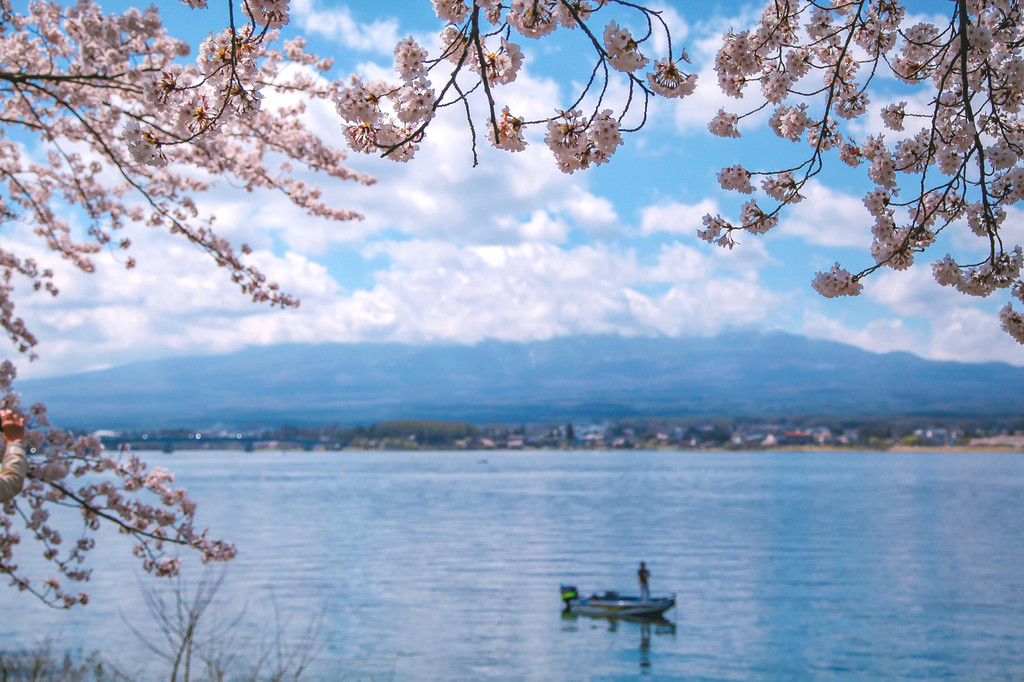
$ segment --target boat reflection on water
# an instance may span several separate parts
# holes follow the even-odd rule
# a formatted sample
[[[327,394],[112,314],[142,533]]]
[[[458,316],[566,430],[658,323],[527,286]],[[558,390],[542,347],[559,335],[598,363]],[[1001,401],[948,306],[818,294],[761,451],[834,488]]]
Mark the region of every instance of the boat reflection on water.
[[[674,635],[676,630],[675,623],[660,615],[652,616],[613,616],[591,615],[580,615],[569,609],[564,609],[561,613],[562,620],[567,623],[575,623],[581,620],[585,622],[603,622],[608,623],[608,632],[617,632],[621,623],[627,623],[658,635]],[[568,625],[563,630],[573,630],[578,629]]]
[[[651,642],[652,636],[667,636],[674,637],[676,632],[676,624],[661,615],[645,616],[641,615],[637,616],[581,615],[566,607],[561,614],[563,622],[563,631],[571,632],[580,630],[578,621],[582,620],[591,623],[603,622],[607,623],[607,632],[618,632],[621,626],[624,632],[636,630],[639,632],[639,666],[645,670],[651,668]]]

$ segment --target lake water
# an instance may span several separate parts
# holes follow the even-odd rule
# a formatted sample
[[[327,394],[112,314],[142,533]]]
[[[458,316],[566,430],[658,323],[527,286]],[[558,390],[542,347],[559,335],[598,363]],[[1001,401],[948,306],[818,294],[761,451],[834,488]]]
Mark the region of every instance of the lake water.
[[[148,455],[151,464],[170,467],[199,502],[201,523],[239,546],[213,616],[226,618],[247,607],[236,629],[242,652],[282,630],[290,643],[300,642],[311,619],[322,617],[319,654],[304,680],[705,680],[1024,679],[1024,456],[1016,454],[912,453],[615,452],[305,453],[184,452]],[[63,647],[97,650],[145,679],[160,669],[124,624],[148,627],[136,580],[138,568],[120,537],[95,554],[90,606],[67,614],[38,606],[30,596],[0,589],[0,650],[35,645],[48,633]],[[676,593],[679,605],[656,624],[562,617],[558,584],[572,582],[584,593],[609,589],[635,593],[638,561],[648,562],[653,594]]]

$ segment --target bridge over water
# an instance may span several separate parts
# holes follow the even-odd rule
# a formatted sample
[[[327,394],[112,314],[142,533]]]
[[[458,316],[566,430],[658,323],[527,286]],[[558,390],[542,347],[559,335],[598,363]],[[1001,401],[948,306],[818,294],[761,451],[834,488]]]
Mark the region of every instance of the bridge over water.
[[[345,443],[310,439],[292,438],[279,438],[269,439],[245,436],[225,437],[209,436],[169,436],[161,435],[135,436],[100,436],[105,450],[116,451],[124,449],[171,452],[178,450],[242,450],[246,451],[283,449],[311,451],[315,449],[326,450],[340,450]]]

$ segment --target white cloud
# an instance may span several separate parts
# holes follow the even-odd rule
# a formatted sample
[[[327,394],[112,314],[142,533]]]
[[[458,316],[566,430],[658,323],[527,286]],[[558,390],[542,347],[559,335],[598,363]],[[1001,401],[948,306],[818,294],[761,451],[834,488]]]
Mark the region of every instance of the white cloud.
[[[712,333],[725,327],[763,322],[777,304],[776,297],[764,290],[753,273],[733,277],[718,267],[714,260],[691,248],[678,245],[664,250],[653,264],[645,264],[630,252],[620,253],[599,244],[567,250],[544,244],[523,244],[518,246],[460,247],[439,243],[409,242],[373,246],[372,251],[386,251],[393,261],[391,271],[377,274],[375,287],[338,303],[340,316],[351,319],[359,310],[395,311],[381,318],[390,337],[401,341],[450,340],[473,342],[485,338],[523,340],[578,333]],[[652,286],[661,292],[647,293]]]
[[[810,181],[804,189],[805,200],[787,209],[778,227],[773,234],[800,238],[810,244],[819,246],[870,249],[872,239],[870,230],[873,220],[859,197],[855,197],[829,188],[817,181]]]
[[[703,250],[680,244],[663,247],[658,257],[657,264],[651,271],[650,276],[654,281],[669,282],[681,282],[704,281],[711,279],[715,273],[718,265],[707,250]]]
[[[398,19],[392,18],[377,20],[370,23],[360,23],[353,17],[350,9],[345,6],[324,8],[319,0],[296,0],[292,9],[293,18],[305,33],[317,35],[348,48],[385,54],[391,54],[400,38]]]
[[[660,232],[677,233],[685,234],[689,236],[695,235],[697,230],[703,228],[703,215],[720,213],[720,209],[715,201],[711,199],[705,199],[695,204],[691,205],[678,202],[665,203],[647,207],[641,211],[641,232],[646,235]]]
[[[900,318],[881,318],[872,320],[862,327],[854,326],[816,312],[806,315],[801,332],[809,337],[835,341],[856,346],[872,352],[883,353],[898,351],[906,351],[919,355],[923,354],[923,346],[925,342],[921,334],[907,327]]]
[[[593,195],[580,188],[575,188],[561,203],[561,207],[580,225],[592,234],[608,234],[612,232],[617,232],[618,216],[613,203],[607,198]]]
[[[1024,367],[1024,349],[1001,329],[996,316],[975,308],[962,306],[957,308],[932,311],[924,330],[915,330],[901,318],[876,318],[861,326],[851,325],[818,313],[807,316],[801,332],[811,337],[826,339],[857,346],[866,350],[879,353],[905,351],[929,359],[972,363],[976,362],[1001,361]]]
[[[39,361],[19,367],[22,376],[82,371],[139,360],[178,354],[199,354],[235,350],[249,344],[292,340],[285,323],[289,314],[251,303],[230,280],[228,271],[217,267],[207,254],[180,238],[157,230],[136,231],[132,254],[139,262],[137,269],[125,270],[122,256],[103,251],[95,257],[96,272],[89,274],[72,269],[28,242],[19,245],[19,252],[37,258],[42,265],[52,265],[60,295],[54,298],[41,292],[17,291],[18,312],[39,338]],[[342,290],[323,267],[293,252],[279,258],[268,251],[255,251],[249,259],[284,290],[303,299],[322,300],[338,294]],[[270,332],[254,334],[252,320],[259,320],[258,326]],[[247,331],[243,332],[242,321],[251,321]]]
[[[923,263],[904,271],[885,269],[871,275],[865,281],[864,296],[887,307],[894,312],[909,315],[928,315],[938,310],[963,307],[977,300],[967,297],[950,287],[942,287],[935,281],[927,264]]]
[[[999,360],[1015,365],[1024,366],[1024,348],[1001,329],[997,316],[975,308],[961,306],[942,313],[932,327],[932,337],[927,357],[964,362],[979,362]]]
[[[566,249],[543,243],[523,243],[511,246],[463,246],[423,240],[371,244],[364,249],[366,258],[386,257],[391,266],[375,273],[371,287],[347,292],[323,267],[295,253],[280,258],[268,252],[253,254],[257,263],[286,289],[304,300],[299,310],[279,311],[249,303],[205,256],[164,234],[139,247],[145,267],[129,272],[105,265],[97,277],[77,274],[65,278],[68,296],[52,300],[30,296],[24,310],[41,333],[43,361],[22,376],[78,371],[167,355],[224,352],[252,345],[298,341],[354,341],[363,340],[475,342],[485,338],[523,340],[581,333],[665,334],[712,334],[725,328],[766,323],[782,301],[761,285],[754,270],[732,269],[715,257],[684,244],[668,247],[649,260],[599,244]]]
[[[806,316],[802,332],[814,337],[825,338],[855,345],[874,352],[907,351],[930,359],[969,362],[999,360],[1018,365],[1024,365],[1024,348],[1002,331],[996,313],[980,302],[934,282],[927,267],[900,272],[888,271],[871,276],[866,282],[863,296],[870,301],[883,305],[889,314],[874,314],[872,319],[858,326],[829,317],[818,308]]]

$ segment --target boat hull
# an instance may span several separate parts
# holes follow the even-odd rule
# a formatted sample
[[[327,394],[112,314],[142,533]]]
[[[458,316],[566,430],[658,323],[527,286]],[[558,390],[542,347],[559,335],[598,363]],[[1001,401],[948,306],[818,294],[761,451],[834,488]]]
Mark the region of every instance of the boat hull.
[[[675,606],[675,601],[674,597],[656,598],[646,600],[630,597],[624,597],[616,599],[593,598],[573,599],[569,600],[567,606],[570,612],[581,615],[611,617],[650,617],[659,616]]]

